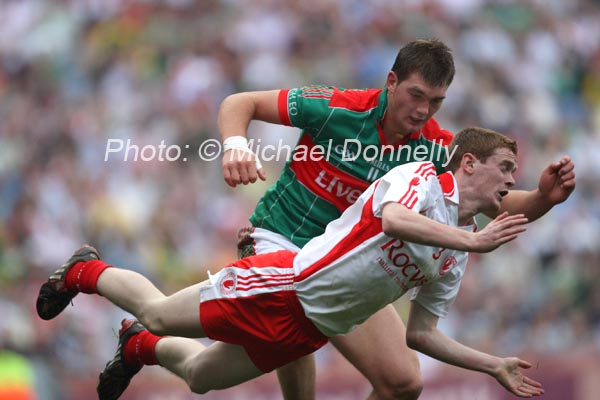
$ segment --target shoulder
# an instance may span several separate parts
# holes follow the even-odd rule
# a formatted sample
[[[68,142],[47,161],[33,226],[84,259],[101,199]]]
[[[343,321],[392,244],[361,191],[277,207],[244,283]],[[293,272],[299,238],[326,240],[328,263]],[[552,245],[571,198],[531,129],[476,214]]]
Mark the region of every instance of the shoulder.
[[[406,164],[400,165],[393,168],[380,179],[385,183],[383,188],[396,187],[407,187],[420,191],[428,191],[432,186],[439,186],[438,179],[430,179],[437,177],[435,164],[428,162],[412,162]]]
[[[435,166],[432,162],[426,161],[428,162],[412,162],[396,166],[389,171],[386,175],[391,177],[401,175],[410,176],[414,176],[429,180],[430,177],[437,175]]]
[[[448,130],[442,129],[438,123],[434,118],[430,118],[427,122],[422,129],[421,134],[428,140],[437,142],[444,146],[449,145],[453,138],[453,134]]]
[[[318,84],[314,84],[291,89],[282,90],[279,97],[284,97],[291,101],[296,101],[300,99],[308,101],[313,100],[324,101],[329,107],[343,109],[355,112],[365,112],[377,107],[382,89],[348,89],[335,86],[330,86]]]
[[[383,89],[347,89],[335,88],[334,92],[329,104],[330,107],[342,108],[350,111],[359,112],[365,112],[377,107],[379,100],[379,96]]]

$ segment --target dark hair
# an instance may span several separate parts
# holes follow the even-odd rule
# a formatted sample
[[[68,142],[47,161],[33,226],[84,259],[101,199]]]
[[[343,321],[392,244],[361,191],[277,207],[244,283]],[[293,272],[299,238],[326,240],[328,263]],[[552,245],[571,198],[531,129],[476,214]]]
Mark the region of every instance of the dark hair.
[[[445,169],[449,171],[456,171],[460,165],[463,155],[470,152],[482,162],[485,162],[494,152],[497,148],[506,148],[512,151],[516,156],[518,150],[516,141],[492,130],[478,127],[468,127],[457,133],[453,139],[449,147],[449,154],[453,155]]]
[[[455,72],[454,60],[450,49],[442,41],[435,39],[418,39],[405,44],[399,51],[391,70],[396,74],[399,81],[403,81],[409,78],[410,75],[416,72],[420,74],[426,83],[435,87],[449,87],[453,80]]]

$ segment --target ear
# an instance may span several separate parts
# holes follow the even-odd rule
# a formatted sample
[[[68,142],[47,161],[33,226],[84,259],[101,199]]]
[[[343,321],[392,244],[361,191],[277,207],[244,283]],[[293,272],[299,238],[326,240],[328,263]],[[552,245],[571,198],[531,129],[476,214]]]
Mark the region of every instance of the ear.
[[[475,164],[478,159],[471,153],[466,153],[462,156],[461,163],[461,169],[462,169],[468,174],[472,174],[474,169]]]
[[[387,88],[389,92],[393,93],[398,83],[398,79],[396,74],[392,71],[390,71],[387,76],[386,83],[386,88]]]

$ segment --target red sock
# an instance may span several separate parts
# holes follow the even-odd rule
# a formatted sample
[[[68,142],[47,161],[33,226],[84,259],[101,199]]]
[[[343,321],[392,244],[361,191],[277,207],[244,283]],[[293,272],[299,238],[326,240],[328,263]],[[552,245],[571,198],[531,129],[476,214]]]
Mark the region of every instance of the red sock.
[[[91,294],[97,292],[96,284],[101,273],[110,266],[100,260],[90,260],[92,261],[79,262],[72,267],[67,273],[65,279],[65,285],[68,290]]]
[[[162,337],[154,335],[148,331],[142,331],[130,338],[126,343],[123,350],[124,358],[126,363],[134,366],[149,365],[157,365],[158,361],[156,356],[155,349],[156,344]]]

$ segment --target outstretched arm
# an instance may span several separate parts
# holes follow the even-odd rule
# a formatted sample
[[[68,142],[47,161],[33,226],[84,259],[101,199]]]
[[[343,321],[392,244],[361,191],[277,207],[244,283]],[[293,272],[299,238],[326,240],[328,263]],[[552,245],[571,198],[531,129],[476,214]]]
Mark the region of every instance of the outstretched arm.
[[[555,205],[563,202],[568,198],[575,188],[576,183],[575,178],[574,164],[569,156],[563,156],[559,161],[551,164],[542,171],[537,189],[531,191],[515,190],[511,190],[507,196],[503,199],[501,210],[496,214],[488,214],[489,217],[493,218],[501,212],[507,212],[510,214],[524,214],[530,221],[534,221],[544,215]]]
[[[461,344],[448,337],[437,329],[438,317],[428,311],[419,304],[413,300],[411,306],[407,328],[406,338],[408,346],[417,351],[421,352],[446,363],[463,368],[485,373],[493,377],[510,392],[520,397],[529,398],[545,393],[540,383],[523,375],[521,370],[530,368],[531,364],[516,357],[502,358],[481,352]]]
[[[253,183],[259,178],[265,181],[266,175],[260,164],[256,165],[256,157],[244,142],[249,124],[253,120],[259,120],[272,123],[281,124],[277,105],[279,90],[271,91],[247,92],[230,95],[221,103],[217,120],[219,132],[224,143],[230,138],[237,136],[238,138],[228,142],[233,145],[231,149],[225,148],[222,163],[224,178],[229,186],[234,187],[240,183],[244,184]]]
[[[396,203],[387,203],[382,210],[382,228],[386,235],[418,244],[440,247],[462,251],[477,252],[481,253],[491,251],[503,244],[513,240],[521,233],[527,229],[523,226],[529,221],[522,215],[514,215],[510,216],[506,213],[501,214],[492,221],[483,229],[477,232],[470,232],[440,223],[418,213],[412,211],[402,204]]]

